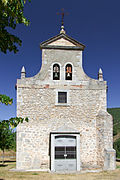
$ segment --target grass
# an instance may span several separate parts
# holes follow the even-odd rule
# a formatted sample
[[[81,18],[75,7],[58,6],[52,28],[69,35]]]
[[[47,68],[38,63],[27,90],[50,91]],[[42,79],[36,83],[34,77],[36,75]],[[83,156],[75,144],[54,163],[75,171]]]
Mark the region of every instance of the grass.
[[[116,168],[120,168],[120,162],[116,167]]]
[[[5,180],[31,180],[29,179],[38,180],[120,180],[120,162],[117,162],[117,169],[113,171],[105,171],[98,173],[92,173],[74,174],[61,174],[42,172],[17,172],[9,171],[10,169],[15,168],[15,162],[11,162],[9,161],[4,164],[7,166],[1,166],[0,169],[0,180],[2,179]]]

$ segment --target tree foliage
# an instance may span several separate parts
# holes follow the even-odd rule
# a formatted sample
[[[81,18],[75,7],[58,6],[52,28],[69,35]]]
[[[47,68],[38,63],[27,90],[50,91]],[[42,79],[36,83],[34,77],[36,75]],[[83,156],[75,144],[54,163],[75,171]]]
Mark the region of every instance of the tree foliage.
[[[27,118],[17,117],[13,117],[15,118],[11,118],[8,120],[4,120],[0,122],[0,148],[3,152],[3,164],[4,162],[4,153],[5,149],[11,149],[15,148],[15,133],[13,131],[14,128],[18,126],[19,123],[23,123],[23,121],[24,121],[28,122],[28,118],[26,117]],[[0,94],[0,103],[2,103],[6,105],[10,104],[10,106],[13,102],[13,99],[5,95]]]
[[[6,123],[1,123],[0,121],[0,148],[3,152],[5,148],[6,149],[9,149],[10,148],[11,140],[11,135],[12,129],[9,129],[9,125],[6,121]]]
[[[10,106],[13,102],[13,99],[5,95],[0,94],[0,103],[2,103],[6,105],[10,104]]]
[[[25,4],[27,0],[0,0],[0,50],[4,53],[6,53],[8,51],[6,50],[13,51],[15,54],[18,50],[17,45],[20,45],[21,47],[22,42],[18,37],[12,34],[8,31],[8,28],[15,29],[17,24],[23,24],[27,26],[29,25],[29,20],[26,19],[24,15],[24,4]],[[29,2],[32,0],[28,0]]]
[[[16,145],[16,142],[15,137],[16,133],[13,130],[14,128],[18,126],[19,123],[23,123],[24,119],[27,123],[28,122],[28,118],[24,118],[26,119],[19,117],[20,118],[16,117],[14,118],[12,118],[8,120],[4,120],[0,122],[0,148],[3,152],[3,165],[4,163],[4,153],[5,149],[9,150],[10,149],[15,149]]]
[[[108,112],[113,116],[113,133],[114,137],[118,137],[117,138],[114,143],[113,146],[114,144],[114,149],[116,150],[116,154],[117,158],[120,158],[120,137],[119,139],[120,135],[119,137],[120,131],[120,108],[108,108]]]
[[[113,134],[114,136],[118,134],[119,132],[120,134],[120,108],[108,108],[108,112],[113,116]]]
[[[114,148],[116,151],[116,157],[119,158],[120,158],[120,139],[119,139],[115,141],[114,144]]]
[[[11,118],[8,120],[4,120],[0,122],[0,126],[1,124],[3,128],[4,126],[8,125],[6,126],[11,126],[11,128],[13,128],[18,127],[16,126],[20,123],[23,123],[24,119],[27,123],[28,122],[28,118],[26,117],[25,119],[21,117],[13,117],[15,118]],[[10,104],[10,106],[13,102],[13,99],[8,96],[0,94],[0,103],[2,103],[6,105]]]
[[[3,164],[4,162],[4,153],[5,149],[9,150],[7,149],[13,149],[13,148],[15,144],[14,142],[15,142],[14,132],[13,134],[12,129],[9,128],[9,124],[6,122],[2,123],[4,122],[1,123],[0,121],[0,149],[2,150],[3,154]]]

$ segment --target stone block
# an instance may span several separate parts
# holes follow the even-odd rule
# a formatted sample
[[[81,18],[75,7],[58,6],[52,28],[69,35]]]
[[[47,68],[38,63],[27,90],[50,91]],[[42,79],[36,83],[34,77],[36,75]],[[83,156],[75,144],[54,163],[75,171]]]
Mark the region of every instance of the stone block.
[[[115,170],[116,168],[116,151],[113,149],[105,149],[104,154],[105,154],[104,157],[104,170]]]

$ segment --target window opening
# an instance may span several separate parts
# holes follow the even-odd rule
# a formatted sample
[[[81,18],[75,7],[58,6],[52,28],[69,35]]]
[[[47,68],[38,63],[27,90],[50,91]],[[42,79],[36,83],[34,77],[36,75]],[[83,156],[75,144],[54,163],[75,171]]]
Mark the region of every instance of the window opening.
[[[53,80],[60,80],[60,66],[58,64],[54,64],[53,67]]]
[[[72,80],[72,65],[71,64],[67,64],[66,67],[65,72],[65,76],[66,80]]]
[[[67,92],[58,92],[58,103],[67,103]]]

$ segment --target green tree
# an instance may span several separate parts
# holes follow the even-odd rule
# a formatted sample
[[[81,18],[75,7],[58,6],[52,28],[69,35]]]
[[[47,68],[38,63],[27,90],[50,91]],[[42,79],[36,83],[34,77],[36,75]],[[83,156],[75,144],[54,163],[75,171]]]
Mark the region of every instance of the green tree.
[[[12,144],[10,149],[14,150],[16,153],[16,131],[13,131],[12,134],[12,140],[13,138]]]
[[[23,24],[27,26],[29,25],[29,21],[24,15],[24,6],[27,0],[0,0],[0,51],[4,53],[7,53],[7,50],[12,51],[15,53],[18,51],[17,45],[20,45],[21,47],[22,42],[18,37],[14,35],[9,32],[9,28],[15,30],[17,24]],[[5,121],[0,122],[0,149],[2,149],[3,153],[3,158],[4,156],[4,151],[5,149],[9,149],[13,146],[12,143],[14,142],[13,139],[13,133],[11,128],[10,127],[14,128],[17,127],[18,124],[23,122],[24,120],[27,122],[28,122],[28,118],[22,119],[24,118],[18,117],[14,118],[9,119],[11,120]],[[13,103],[13,99],[5,95],[0,94],[0,103],[2,103],[6,105],[12,104]],[[28,0],[29,2],[32,0]]]
[[[5,149],[10,149],[12,146],[14,140],[13,136],[12,129],[9,128],[9,124],[6,122],[2,123],[0,123],[0,149],[1,149],[3,153],[3,157],[2,162],[4,165],[4,153]]]
[[[15,148],[15,134],[13,130],[14,128],[18,126],[19,123],[23,123],[23,121],[24,121],[28,122],[28,118],[26,117],[25,119],[20,117],[14,117],[16,118],[11,118],[8,120],[4,120],[0,122],[0,148],[3,152],[3,164],[4,162],[4,153],[5,149],[11,149]],[[9,104],[11,105],[13,103],[13,99],[5,95],[0,94],[0,103],[2,103],[6,105],[10,105]]]
[[[13,102],[13,99],[5,95],[0,94],[0,103],[2,103],[6,105],[10,104],[10,106]]]
[[[119,158],[120,158],[120,139],[119,139],[115,141],[114,144],[114,148],[116,151],[116,157]]]
[[[18,37],[12,34],[8,31],[10,29],[8,28],[15,29],[18,23],[19,24],[23,24],[27,26],[29,25],[29,21],[24,15],[24,6],[27,0],[0,0],[0,50],[4,53],[6,53],[8,49],[11,53],[12,50],[15,54],[18,50],[16,44],[21,46],[22,42]],[[29,2],[32,0],[28,0]]]
[[[24,118],[26,119],[19,117],[21,118],[15,117],[17,118],[12,118],[8,120],[4,120],[0,122],[0,149],[2,150],[3,154],[3,159],[2,161],[4,165],[4,153],[5,149],[9,150],[10,149],[15,149],[16,144],[15,141],[15,134],[16,134],[13,130],[14,128],[18,126],[19,123],[23,123],[24,119],[27,123],[28,122],[28,118]]]

